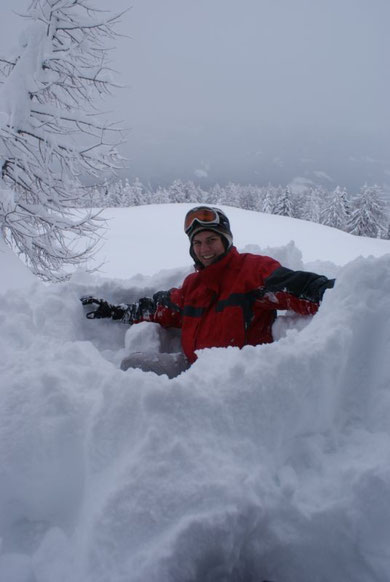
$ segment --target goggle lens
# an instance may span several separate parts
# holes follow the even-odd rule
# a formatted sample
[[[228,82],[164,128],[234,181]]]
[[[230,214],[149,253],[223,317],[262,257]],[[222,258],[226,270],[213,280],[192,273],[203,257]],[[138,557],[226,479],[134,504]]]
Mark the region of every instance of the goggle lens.
[[[195,220],[202,224],[215,223],[219,224],[219,217],[216,211],[210,208],[198,208],[188,212],[185,218],[185,222],[184,229],[186,234],[192,226]]]

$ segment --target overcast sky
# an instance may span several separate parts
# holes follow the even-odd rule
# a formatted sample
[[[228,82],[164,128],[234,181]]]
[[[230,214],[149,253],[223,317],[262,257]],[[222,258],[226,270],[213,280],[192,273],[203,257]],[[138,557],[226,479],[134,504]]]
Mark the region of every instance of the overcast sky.
[[[121,30],[130,37],[121,39],[112,55],[114,68],[118,71],[117,79],[128,87],[106,104],[131,129],[125,151],[129,159],[129,176],[138,176],[155,184],[179,177],[212,183],[231,180],[262,183],[286,183],[300,177],[324,183],[331,187],[338,184],[357,187],[365,181],[390,182],[390,124],[389,105],[390,67],[390,0],[130,0],[132,8],[123,19]],[[15,44],[17,31],[24,23],[11,12],[24,9],[29,3],[23,0],[1,0],[0,45],[2,54]],[[115,11],[129,6],[128,0],[111,0],[110,7]],[[107,0],[96,0],[96,5],[107,7]]]

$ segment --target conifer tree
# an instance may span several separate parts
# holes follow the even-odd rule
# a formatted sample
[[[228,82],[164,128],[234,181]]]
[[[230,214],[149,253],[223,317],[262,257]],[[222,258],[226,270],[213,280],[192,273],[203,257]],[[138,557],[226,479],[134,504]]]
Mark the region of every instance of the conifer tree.
[[[273,211],[273,214],[284,216],[293,217],[294,215],[293,207],[292,198],[291,192],[288,187],[286,188],[279,187],[278,190]]]
[[[343,230],[347,230],[347,226],[349,214],[349,207],[347,204],[347,198],[346,191],[339,186],[338,185],[330,195],[326,201],[320,216],[320,221],[322,224]]]
[[[137,206],[145,204],[147,198],[146,193],[146,189],[144,185],[138,177],[136,177],[130,187],[130,200],[129,205],[133,206]]]
[[[324,191],[319,189],[318,187],[313,187],[307,192],[305,201],[302,208],[302,218],[309,221],[318,223],[320,221],[322,202],[325,197]]]
[[[221,204],[225,197],[225,193],[223,188],[220,184],[216,183],[209,191],[205,202],[208,204],[215,205]]]
[[[359,236],[365,236],[373,238],[386,237],[386,227],[388,220],[386,209],[383,199],[380,194],[380,188],[377,186],[372,186],[364,185],[355,201],[355,208],[351,215],[348,225],[348,231],[352,234]]]
[[[275,192],[274,188],[269,185],[266,192],[263,202],[262,208],[262,212],[270,214],[274,214],[273,213],[275,206]]]

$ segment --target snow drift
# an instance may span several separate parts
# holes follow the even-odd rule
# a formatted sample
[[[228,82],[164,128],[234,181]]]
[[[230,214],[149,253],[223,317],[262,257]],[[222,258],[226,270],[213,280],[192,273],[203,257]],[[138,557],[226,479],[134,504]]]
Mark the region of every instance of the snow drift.
[[[85,291],[120,300],[125,293],[129,301],[151,290],[178,284],[187,268],[126,280],[107,280],[80,274],[70,283],[57,286],[37,285],[2,296],[0,307],[1,388],[0,393],[0,582],[197,582],[274,580],[278,582],[349,580],[356,582],[388,582],[390,569],[390,365],[387,358],[390,350],[390,255],[357,258],[342,267],[328,266],[338,272],[336,288],[326,293],[321,309],[313,319],[279,319],[275,344],[255,347],[203,350],[192,368],[174,380],[137,370],[119,371],[120,358],[136,345],[144,349],[169,349],[178,338],[150,323],[129,328],[108,321],[86,321],[77,297]],[[274,249],[274,255],[284,256],[284,265],[296,268],[303,264],[294,244]],[[328,238],[329,260],[338,254]]]

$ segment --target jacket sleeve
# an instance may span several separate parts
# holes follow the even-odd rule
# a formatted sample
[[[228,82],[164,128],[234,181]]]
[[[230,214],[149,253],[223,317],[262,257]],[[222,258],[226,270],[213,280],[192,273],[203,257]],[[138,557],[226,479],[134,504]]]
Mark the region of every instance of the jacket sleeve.
[[[121,319],[122,322],[132,324],[146,321],[158,323],[164,327],[181,327],[182,313],[182,293],[180,288],[178,289],[174,288],[168,291],[160,291],[154,294],[152,298],[147,297],[141,298],[135,303],[128,305]]]
[[[285,309],[292,310],[303,315],[313,314],[317,311],[326,289],[333,288],[335,280],[314,273],[302,271],[294,271],[284,267],[278,267],[265,279],[263,288],[260,293],[262,298],[262,301],[275,309]]]

